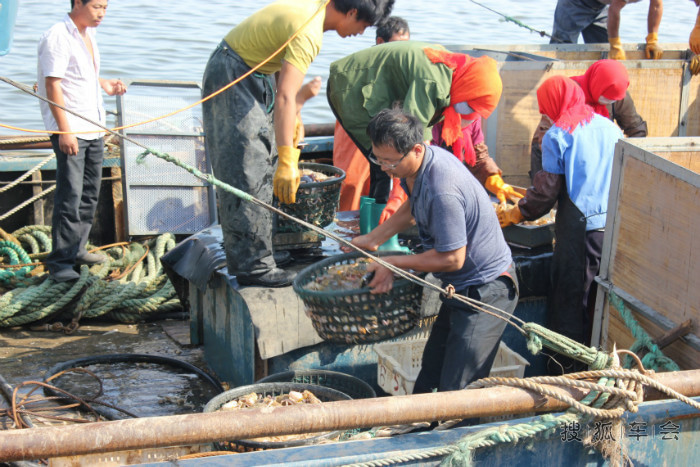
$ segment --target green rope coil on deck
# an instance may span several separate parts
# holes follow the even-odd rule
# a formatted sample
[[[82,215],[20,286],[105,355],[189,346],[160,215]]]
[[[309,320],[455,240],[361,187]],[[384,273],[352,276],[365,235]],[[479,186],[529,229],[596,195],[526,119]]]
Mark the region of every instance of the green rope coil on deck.
[[[0,328],[28,324],[70,311],[75,325],[81,318],[93,318],[104,316],[118,321],[131,323],[140,321],[154,314],[181,310],[181,305],[174,288],[164,273],[160,260],[161,256],[176,245],[173,234],[165,234],[141,244],[134,242],[123,248],[116,246],[103,251],[109,260],[90,268],[82,265],[79,279],[74,283],[56,283],[47,275],[28,275],[36,266],[0,269],[0,284],[5,290],[0,292]],[[32,262],[32,257],[45,256],[51,249],[51,226],[26,226],[7,236],[11,241],[0,241],[0,255],[8,259],[5,264],[21,266]],[[63,310],[70,303],[72,308]],[[28,255],[25,248],[32,252]]]
[[[15,265],[26,264],[31,262],[29,255],[25,252],[23,248],[12,242],[2,240],[4,241],[0,241],[0,256],[5,256],[9,258],[9,265]],[[28,274],[33,268],[32,266],[26,266],[14,269],[0,269],[0,283],[9,282],[10,279],[22,278]]]
[[[645,349],[649,352],[642,359],[642,364],[646,368],[658,371],[662,369],[669,371],[680,371],[679,367],[672,359],[665,355],[646,332],[639,324],[633,316],[631,312],[625,305],[622,299],[611,290],[608,296],[608,300],[619,313],[635,339],[630,351],[636,354],[640,350]],[[626,357],[623,365],[626,369],[632,366],[632,362],[630,358]]]

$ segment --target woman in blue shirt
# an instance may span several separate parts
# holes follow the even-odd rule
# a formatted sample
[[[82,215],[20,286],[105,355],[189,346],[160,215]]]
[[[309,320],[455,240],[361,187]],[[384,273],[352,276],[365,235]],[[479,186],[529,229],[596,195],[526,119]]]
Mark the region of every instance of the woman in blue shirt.
[[[548,212],[558,202],[555,227],[556,243],[552,260],[552,285],[548,308],[550,329],[588,345],[591,339],[592,315],[589,305],[593,305],[591,284],[599,268],[615,144],[623,135],[621,130],[608,119],[595,113],[592,107],[586,104],[583,91],[573,80],[562,76],[553,76],[545,81],[537,91],[540,113],[552,121],[553,125],[544,136],[542,146],[542,170],[535,175],[532,185],[518,204],[499,208],[499,220],[502,227],[525,220],[535,220]],[[567,362],[569,371],[582,369],[573,362]]]

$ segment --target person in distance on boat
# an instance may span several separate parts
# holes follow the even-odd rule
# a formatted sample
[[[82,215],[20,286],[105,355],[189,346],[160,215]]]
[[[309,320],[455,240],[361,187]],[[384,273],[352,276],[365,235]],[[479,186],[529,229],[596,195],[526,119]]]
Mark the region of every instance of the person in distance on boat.
[[[346,177],[342,184],[339,205],[339,211],[359,210],[361,196],[369,194],[369,184],[370,168],[367,160],[337,120],[334,131],[333,164],[345,171]],[[410,31],[408,23],[404,19],[397,16],[391,16],[377,26],[375,41],[376,45],[395,41],[410,40]],[[399,190],[403,193],[395,180],[394,191]]]
[[[583,32],[585,43],[599,42],[603,43],[607,41],[610,45],[609,59],[625,60],[626,58],[619,35],[621,11],[628,3],[636,3],[642,0],[558,0],[554,16],[554,22],[552,36],[550,43],[577,43],[579,34]],[[646,40],[645,55],[647,59],[658,59],[662,57],[663,51],[658,44],[658,33],[663,11],[663,0],[649,0],[649,7],[647,19],[648,33]],[[606,26],[601,26],[604,21]],[[607,19],[604,19],[607,11]]]
[[[627,90],[629,86],[629,77],[625,66],[618,61],[607,59],[595,61],[586,71],[584,75],[571,77],[583,90],[586,102],[595,112],[616,122],[626,137],[646,137],[648,133],[646,121],[637,113],[634,103]],[[542,168],[542,138],[551,125],[550,121],[546,116],[542,116],[532,140],[531,149],[531,169],[529,173],[531,180]]]
[[[102,129],[59,107],[40,101],[42,116],[47,131],[62,132],[50,136],[57,163],[56,182],[52,220],[52,249],[46,260],[46,265],[52,279],[61,282],[79,279],[79,274],[73,269],[76,264],[96,264],[106,260],[105,256],[85,251],[97,206],[101,180],[104,145]],[[38,72],[37,83],[38,93],[52,101],[103,125],[105,124],[105,112],[101,90],[110,95],[120,95],[126,92],[126,85],[119,79],[100,79],[100,57],[95,31],[104,18],[109,0],[71,0],[71,12],[41,36],[38,46]]]
[[[402,103],[404,110],[416,116],[425,126],[425,142],[433,138],[431,127],[442,120],[440,135],[444,143],[459,157],[471,142],[466,140],[462,122],[476,121],[489,116],[497,105],[503,88],[495,60],[486,56],[474,58],[464,54],[447,52],[442,46],[413,41],[400,41],[369,48],[352,54],[331,64],[327,93],[330,106],[342,126],[370,162],[370,195],[380,204],[386,203],[390,192],[390,177],[370,158],[371,144],[365,130],[368,123],[379,111],[391,107],[397,102]],[[518,196],[511,186],[503,182],[499,172],[485,186],[500,198]]]
[[[450,153],[440,147],[425,145],[425,131],[420,119],[397,107],[380,110],[369,122],[367,133],[371,143],[372,157],[388,175],[400,178],[402,186],[409,196],[393,215],[369,233],[351,240],[353,244],[368,251],[374,251],[391,237],[412,225],[417,225],[424,251],[418,254],[382,256],[383,260],[399,268],[433,273],[442,283],[443,287],[453,286],[456,293],[482,302],[502,310],[506,319],[516,308],[518,297],[517,281],[510,251],[487,193],[462,163]],[[454,298],[442,298],[442,304],[431,330],[422,358],[422,367],[415,383],[413,393],[464,389],[472,381],[487,376],[495,358],[506,322],[490,314],[482,312]],[[393,274],[388,268],[372,262],[368,267],[375,275],[368,285],[374,293],[385,293],[393,288]]]
[[[551,76],[537,89],[537,96],[540,113],[552,121],[552,126],[545,134],[542,143],[542,169],[536,174],[532,185],[518,204],[499,207],[497,211],[501,227],[527,220],[535,220],[547,213],[558,202],[555,224],[556,244],[552,259],[552,283],[548,306],[548,324],[551,329],[586,345],[590,343],[592,322],[589,304],[592,309],[595,288],[591,286],[599,268],[605,224],[615,144],[623,136],[622,132],[613,122],[597,113],[586,102],[582,87],[572,80],[562,76]],[[562,358],[566,372],[583,369],[575,362]]]
[[[294,203],[300,182],[298,141],[301,123],[297,119],[297,97],[309,65],[319,52],[324,31],[336,31],[339,36],[346,37],[362,34],[367,27],[378,23],[390,14],[394,0],[277,0],[263,7],[232,29],[224,38],[209,58],[203,77],[202,93],[207,96],[221,89],[259,65],[256,72],[203,104],[203,121],[207,154],[211,159],[215,177],[270,205],[273,201],[273,194],[283,203]],[[239,284],[278,287],[290,285],[295,274],[277,267],[272,248],[273,227],[272,212],[218,189],[220,217],[229,273],[236,276]],[[297,32],[296,36],[278,53],[274,53]]]

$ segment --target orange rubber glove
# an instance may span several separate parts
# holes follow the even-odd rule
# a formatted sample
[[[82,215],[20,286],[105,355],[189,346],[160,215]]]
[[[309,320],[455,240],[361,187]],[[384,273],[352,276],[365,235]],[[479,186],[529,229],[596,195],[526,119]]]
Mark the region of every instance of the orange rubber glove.
[[[645,54],[647,59],[652,59],[656,60],[661,59],[663,54],[663,50],[658,44],[658,34],[654,32],[647,34],[646,41]]]
[[[497,174],[489,176],[484,183],[485,188],[494,194],[498,198],[500,203],[505,204],[509,198],[513,198],[518,199],[523,198],[523,195],[515,191],[511,185],[505,183],[501,176]]]
[[[700,55],[695,55],[691,61],[689,67],[690,71],[693,76],[698,74],[699,72],[700,74]]]
[[[518,205],[512,205],[498,204],[500,205],[496,208],[496,212],[499,220],[499,223],[502,228],[514,224],[520,223],[524,219],[521,213]]]
[[[694,27],[692,31],[689,38],[689,45],[694,54],[700,54],[700,14],[697,19]]]
[[[300,155],[300,150],[294,147],[288,146],[278,146],[278,166],[273,179],[273,190],[274,194],[282,203],[291,204],[295,202],[297,190],[300,184],[300,172],[298,166],[298,162]]]
[[[393,183],[392,190],[390,194],[386,205],[379,218],[379,224],[381,224],[394,214],[399,208],[408,198],[408,196],[400,185],[399,179],[394,178]]]
[[[300,141],[303,141],[304,137],[304,128],[303,123],[300,117],[296,117],[295,124],[295,128],[293,138],[293,142],[292,147],[296,149]]]
[[[624,51],[622,47],[621,41],[619,37],[609,38],[610,49],[608,57],[609,59],[618,60],[626,60],[626,56]]]

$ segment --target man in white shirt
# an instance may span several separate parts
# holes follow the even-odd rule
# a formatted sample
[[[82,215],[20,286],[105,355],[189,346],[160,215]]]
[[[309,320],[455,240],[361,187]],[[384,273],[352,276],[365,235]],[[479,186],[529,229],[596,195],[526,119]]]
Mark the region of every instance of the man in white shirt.
[[[97,204],[100,186],[104,145],[102,130],[62,108],[41,101],[41,110],[46,130],[59,133],[50,135],[57,162],[56,185],[52,222],[52,250],[45,262],[53,280],[61,282],[77,279],[80,275],[73,269],[76,264],[95,264],[105,260],[105,256],[89,253],[85,249]],[[105,16],[109,0],[71,0],[71,9],[62,22],[56,24],[41,36],[38,47],[38,92],[54,103],[104,125],[105,112],[101,93],[102,89],[109,95],[122,95],[126,90],[124,83],[117,79],[106,80],[99,77],[100,56],[95,37],[95,30]]]

